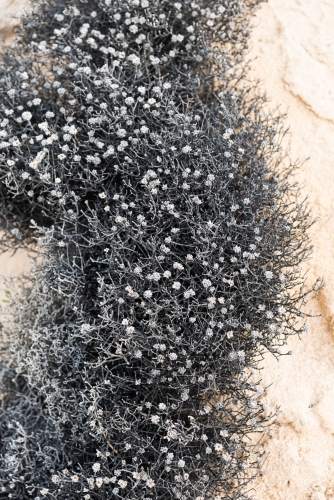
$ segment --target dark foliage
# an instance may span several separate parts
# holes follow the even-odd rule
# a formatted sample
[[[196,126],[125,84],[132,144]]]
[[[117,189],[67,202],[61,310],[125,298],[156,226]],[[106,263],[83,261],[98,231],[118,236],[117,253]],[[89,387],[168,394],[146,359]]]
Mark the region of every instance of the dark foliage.
[[[249,17],[257,2],[224,1],[172,2],[165,0],[90,0],[86,3],[53,0],[37,5],[36,12],[24,19],[15,43],[4,51],[0,69],[1,87],[1,223],[4,231],[3,248],[33,247],[36,240],[40,256],[23,291],[11,306],[11,318],[3,332],[0,498],[101,499],[246,499],[247,483],[255,475],[260,461],[246,438],[265,424],[259,386],[251,377],[265,348],[278,355],[288,335],[301,332],[305,326],[298,321],[307,293],[299,266],[309,251],[307,233],[310,221],[305,205],[298,202],[298,189],[290,183],[292,167],[283,167],[280,158],[281,119],[262,114],[263,99],[247,80],[243,57],[247,43]]]

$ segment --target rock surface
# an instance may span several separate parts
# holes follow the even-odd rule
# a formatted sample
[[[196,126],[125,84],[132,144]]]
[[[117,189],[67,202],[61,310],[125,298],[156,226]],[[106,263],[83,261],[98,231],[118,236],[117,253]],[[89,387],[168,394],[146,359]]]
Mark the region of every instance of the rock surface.
[[[291,157],[302,161],[297,180],[304,185],[303,194],[308,197],[313,216],[320,218],[311,231],[314,254],[308,265],[310,281],[321,275],[325,281],[325,287],[318,297],[309,304],[313,313],[324,315],[309,321],[310,331],[300,340],[296,338],[290,340],[288,348],[293,350],[293,355],[281,358],[279,362],[268,356],[263,365],[263,385],[270,386],[266,393],[266,403],[268,408],[274,409],[276,405],[280,405],[277,427],[266,437],[263,474],[254,486],[254,497],[258,500],[334,500],[334,336],[334,83],[334,0],[269,0],[259,11],[255,20],[251,43],[251,58],[258,58],[252,63],[253,77],[261,79],[270,101],[268,105],[271,109],[280,106],[281,111],[288,111],[287,124],[290,128]]]
[[[10,35],[10,33],[17,22],[17,17],[22,10],[28,6],[28,0],[0,0],[1,15],[0,20],[0,33],[4,34],[6,37]]]

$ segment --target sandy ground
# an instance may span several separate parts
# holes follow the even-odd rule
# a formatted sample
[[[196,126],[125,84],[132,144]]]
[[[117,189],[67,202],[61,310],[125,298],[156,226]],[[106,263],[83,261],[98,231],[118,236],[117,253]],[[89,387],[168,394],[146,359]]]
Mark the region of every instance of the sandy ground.
[[[263,474],[254,485],[254,499],[261,500],[334,500],[334,341],[333,337],[334,321],[334,0],[269,0],[259,11],[254,23],[254,29],[251,41],[252,51],[250,56],[258,58],[253,62],[253,77],[262,79],[263,87],[271,99],[270,108],[280,105],[282,111],[288,111],[288,123],[291,134],[291,157],[302,161],[310,157],[302,166],[299,175],[299,180],[304,186],[304,192],[308,197],[314,216],[320,219],[311,232],[314,249],[313,258],[309,261],[310,280],[322,275],[327,285],[317,299],[310,304],[314,313],[324,315],[309,321],[310,331],[301,339],[290,339],[289,346],[294,356],[284,357],[278,362],[268,356],[263,365],[263,385],[269,386],[265,397],[267,408],[272,409],[279,405],[277,425],[264,440],[264,461]],[[29,268],[28,259],[22,251],[14,257],[0,255],[0,274],[12,275]],[[13,23],[11,16],[24,4],[24,0],[0,0],[2,11],[0,30],[8,29]]]
[[[254,486],[254,497],[258,500],[334,500],[334,264],[334,0],[269,0],[258,12],[251,41],[252,56],[257,58],[253,64],[253,76],[262,80],[272,108],[280,105],[282,111],[288,111],[287,124],[290,128],[291,156],[302,161],[310,157],[302,166],[299,175],[299,180],[304,186],[304,194],[308,196],[313,215],[321,219],[312,229],[313,257],[308,264],[310,269],[310,279],[323,276],[326,286],[317,299],[310,304],[314,313],[322,313],[323,317],[309,320],[310,331],[301,339],[290,339],[289,346],[294,355],[276,360],[268,357],[264,363],[263,378],[264,385],[273,384],[267,389],[266,399],[267,407],[273,409],[280,404],[280,412],[277,422],[279,426],[272,432],[265,445],[263,475]]]

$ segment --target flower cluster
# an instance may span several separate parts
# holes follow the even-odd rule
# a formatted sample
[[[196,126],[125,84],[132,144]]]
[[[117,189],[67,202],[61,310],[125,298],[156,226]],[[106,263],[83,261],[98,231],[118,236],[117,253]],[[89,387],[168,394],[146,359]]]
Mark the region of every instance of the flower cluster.
[[[1,96],[0,105],[0,217],[4,247],[38,249],[38,258],[29,280],[11,307],[11,318],[3,332],[2,345],[7,345],[7,357],[3,354],[0,461],[1,498],[72,499],[243,499],[246,486],[261,462],[247,440],[248,433],[259,431],[267,420],[260,399],[262,392],[252,374],[264,349],[278,355],[288,336],[304,329],[298,322],[307,292],[298,266],[309,252],[307,234],[310,221],[306,207],[298,201],[298,189],[288,181],[290,170],[279,163],[281,118],[262,114],[263,99],[247,81],[243,53],[247,45],[248,19],[258,1],[206,0],[175,2],[168,0],[91,0],[87,2],[50,0],[40,2],[35,12],[24,18],[14,43],[5,50],[0,65]]]

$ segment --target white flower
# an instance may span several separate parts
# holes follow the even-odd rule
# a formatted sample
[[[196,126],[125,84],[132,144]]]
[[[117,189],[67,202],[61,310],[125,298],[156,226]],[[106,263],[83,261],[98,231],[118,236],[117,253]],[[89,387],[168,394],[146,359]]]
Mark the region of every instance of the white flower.
[[[172,35],[172,42],[182,42],[184,40],[184,36],[180,34],[176,35]]]
[[[208,279],[204,279],[203,281],[202,279],[202,283],[205,288],[209,288],[211,286],[212,282]]]
[[[126,488],[127,484],[127,481],[121,479],[118,481],[118,485],[123,489]]]
[[[99,198],[104,199],[106,199],[107,195],[104,193],[99,193],[98,197],[99,195]]]
[[[152,291],[150,290],[146,290],[145,292],[144,290],[143,296],[146,298],[151,298],[152,296]]]
[[[215,450],[219,452],[223,450],[223,448],[222,444],[218,443],[216,443],[215,446]]]
[[[172,277],[171,276],[171,272],[170,271],[166,271],[163,273],[163,277],[168,278]]]
[[[182,459],[181,458],[178,462],[178,466],[183,468],[185,465],[185,461]]]
[[[121,141],[121,142],[117,148],[120,151],[124,151],[124,149],[128,146],[128,142],[126,141]]]
[[[41,491],[41,494],[44,496],[48,494],[49,490],[47,488],[43,488]]]
[[[161,277],[160,273],[156,272],[153,273],[148,276],[148,278],[154,281],[159,281]]]
[[[100,463],[94,463],[92,467],[92,468],[94,472],[98,472],[100,469]]]
[[[178,356],[177,355],[177,354],[172,352],[172,353],[169,354],[169,358],[172,360],[176,360]]]
[[[118,129],[117,134],[120,137],[125,137],[127,134],[126,130],[124,129]]]
[[[184,153],[188,153],[193,149],[188,145],[184,147],[183,146],[182,151]]]
[[[155,486],[155,482],[151,479],[148,479],[146,483],[146,484],[149,488],[153,488]]]
[[[114,147],[112,146],[108,146],[107,150],[103,155],[104,158],[106,158],[113,154],[114,154]]]
[[[71,478],[72,482],[77,483],[79,480],[79,476],[77,475],[73,475]]]
[[[199,198],[198,196],[194,196],[193,198],[193,202],[198,205],[200,205],[202,202]]]
[[[139,57],[137,55],[133,54],[132,54],[130,55],[129,55],[127,59],[135,65],[140,65],[141,62]]]
[[[26,111],[21,114],[23,115],[21,115],[23,120],[30,121],[32,117],[32,116],[31,112],[27,111]]]
[[[132,97],[128,97],[125,99],[125,103],[128,105],[130,105],[134,103],[134,99]]]
[[[173,289],[178,290],[181,288],[181,283],[179,282],[174,282],[172,286]]]
[[[270,271],[266,271],[265,274],[266,278],[269,280],[273,278],[273,272]]]
[[[158,424],[160,419],[158,415],[153,415],[151,418],[151,422],[155,424]]]
[[[53,483],[58,484],[60,481],[60,477],[57,475],[53,475],[51,479]]]
[[[35,98],[34,100],[33,98],[32,104],[35,105],[39,105],[41,103],[41,99],[39,98]]]
[[[147,133],[149,132],[149,128],[146,126],[142,126],[140,129],[141,132],[143,133]]]
[[[184,291],[184,296],[186,299],[191,297],[196,295],[195,294],[195,293],[193,289],[191,289],[187,290],[185,293]]]
[[[184,266],[181,264],[177,262],[176,262],[173,264],[173,268],[179,270],[184,270]]]
[[[164,403],[160,403],[159,405],[159,409],[161,410],[165,410],[167,408],[165,404]]]

